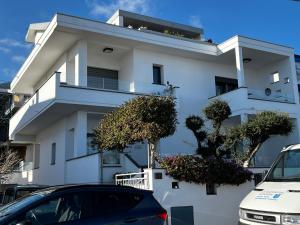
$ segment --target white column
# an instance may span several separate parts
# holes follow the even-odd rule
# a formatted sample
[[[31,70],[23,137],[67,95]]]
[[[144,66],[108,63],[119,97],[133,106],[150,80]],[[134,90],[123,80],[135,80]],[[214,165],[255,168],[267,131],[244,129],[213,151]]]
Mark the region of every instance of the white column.
[[[77,157],[85,155],[87,152],[87,113],[82,111],[78,111],[76,114],[76,118],[75,135],[74,133],[75,138],[74,143],[74,149],[75,149],[74,153],[75,157]]]
[[[87,45],[86,41],[81,40],[76,44],[75,55],[75,85],[82,86],[86,86],[87,84]]]
[[[288,57],[290,58],[288,59],[290,68],[291,68],[291,81],[293,93],[293,96],[296,104],[299,104],[299,99],[298,84],[296,68],[294,55]]]
[[[245,80],[244,72],[243,59],[242,47],[238,46],[236,47],[235,48],[236,64],[237,73],[238,83],[238,87],[246,87]]]

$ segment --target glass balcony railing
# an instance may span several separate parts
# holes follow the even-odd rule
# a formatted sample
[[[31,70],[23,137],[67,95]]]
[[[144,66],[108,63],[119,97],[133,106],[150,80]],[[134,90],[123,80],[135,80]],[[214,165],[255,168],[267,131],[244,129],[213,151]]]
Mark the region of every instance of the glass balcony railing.
[[[21,161],[18,166],[15,166],[17,167],[13,170],[16,172],[21,172],[33,170],[34,166],[33,168],[33,162],[29,162]]]
[[[139,93],[153,95],[170,96],[170,95],[174,96],[175,92],[175,90],[172,86],[168,85],[159,85],[150,83],[135,81],[130,81],[115,79],[93,76],[88,76],[87,79],[87,87],[90,88],[102,90],[107,90],[125,92]],[[70,85],[70,84],[63,82],[61,83],[65,85]]]
[[[271,89],[260,90],[250,89],[248,87],[248,98],[251,99],[255,99],[271,101],[281,102],[294,103],[294,98],[292,94],[290,94],[279,92],[275,92],[271,91]]]

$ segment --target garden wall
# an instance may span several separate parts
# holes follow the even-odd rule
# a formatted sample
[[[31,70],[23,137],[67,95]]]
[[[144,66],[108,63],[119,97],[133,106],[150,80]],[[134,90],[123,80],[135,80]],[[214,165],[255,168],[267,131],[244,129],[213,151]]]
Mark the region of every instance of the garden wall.
[[[254,187],[254,182],[248,182],[239,186],[223,185],[216,188],[216,195],[207,195],[206,185],[200,185],[191,183],[183,182],[174,183],[176,180],[165,174],[165,170],[161,169],[146,169],[145,172],[149,172],[150,178],[150,187],[154,192],[154,196],[167,211],[169,216],[168,221],[168,225],[236,225],[238,222],[238,211],[240,202]]]

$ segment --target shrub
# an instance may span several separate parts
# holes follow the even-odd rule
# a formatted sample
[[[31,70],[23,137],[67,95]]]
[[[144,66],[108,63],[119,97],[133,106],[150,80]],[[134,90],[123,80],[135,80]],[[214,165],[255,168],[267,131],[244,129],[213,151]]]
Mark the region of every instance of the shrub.
[[[211,184],[213,183],[221,185],[239,185],[248,181],[252,181],[252,172],[251,172],[233,161],[226,160],[219,158],[202,158],[195,156],[188,155],[184,156],[178,155],[179,156],[166,157],[161,160],[161,167],[166,169],[168,175],[172,176],[176,180],[199,184]]]

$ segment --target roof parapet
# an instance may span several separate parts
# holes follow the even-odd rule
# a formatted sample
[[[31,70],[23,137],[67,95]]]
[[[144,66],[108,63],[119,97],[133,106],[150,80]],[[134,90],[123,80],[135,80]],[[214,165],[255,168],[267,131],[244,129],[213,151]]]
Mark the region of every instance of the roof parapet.
[[[192,39],[203,39],[204,32],[202,28],[195,27],[187,25],[177,23],[165,20],[143,15],[122,10],[117,10],[107,21],[107,23],[115,25],[145,31],[151,31],[163,33],[178,36],[184,37]]]
[[[26,35],[25,40],[30,43],[35,43],[37,42],[37,38],[36,37],[37,33],[43,33],[46,29],[48,26],[50,22],[44,22],[42,23],[36,23],[30,24]]]

